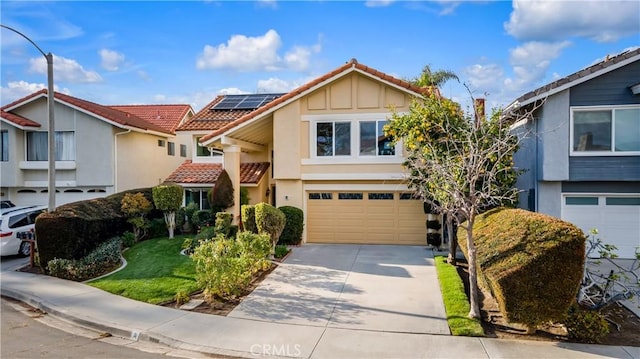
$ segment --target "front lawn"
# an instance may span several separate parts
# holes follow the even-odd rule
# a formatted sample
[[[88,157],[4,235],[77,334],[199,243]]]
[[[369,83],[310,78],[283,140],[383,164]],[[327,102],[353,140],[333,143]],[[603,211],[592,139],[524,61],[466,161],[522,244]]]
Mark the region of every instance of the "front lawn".
[[[480,320],[469,318],[468,314],[470,310],[470,306],[469,301],[465,292],[464,285],[459,275],[455,266],[446,263],[446,257],[436,255],[435,260],[437,273],[442,293],[448,324],[453,335],[458,336],[485,336]]]
[[[155,304],[173,300],[177,292],[191,293],[200,289],[197,284],[194,264],[190,257],[179,254],[182,244],[186,236],[177,236],[173,239],[165,238],[150,239],[136,244],[123,254],[128,263],[124,269],[111,275],[87,284],[106,291],[132,299]]]

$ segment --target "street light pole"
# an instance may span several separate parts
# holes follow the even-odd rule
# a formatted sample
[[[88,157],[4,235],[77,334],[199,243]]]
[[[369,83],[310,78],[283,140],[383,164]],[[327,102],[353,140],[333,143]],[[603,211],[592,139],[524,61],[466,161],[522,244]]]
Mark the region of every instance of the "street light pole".
[[[51,212],[55,210],[55,196],[56,192],[55,179],[55,148],[54,103],[54,92],[53,69],[53,54],[50,52],[46,54],[44,52],[35,42],[17,30],[7,26],[0,24],[0,26],[17,34],[29,41],[45,58],[47,63],[47,76],[48,120],[48,211]]]

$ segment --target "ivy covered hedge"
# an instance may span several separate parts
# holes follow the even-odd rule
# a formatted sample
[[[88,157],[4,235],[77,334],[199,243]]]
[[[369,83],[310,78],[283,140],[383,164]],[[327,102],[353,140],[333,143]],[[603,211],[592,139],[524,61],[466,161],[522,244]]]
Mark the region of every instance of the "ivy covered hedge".
[[[509,322],[524,324],[531,328],[546,321],[561,321],[576,297],[583,271],[586,238],[581,230],[572,224],[550,216],[518,209],[497,208],[478,216],[473,228],[474,241],[477,249],[477,261],[480,284],[490,291],[498,303],[502,313]],[[461,248],[468,259],[466,237],[466,232],[460,228],[457,235]]]
[[[131,225],[127,223],[127,219],[121,211],[121,201],[126,193],[142,193],[149,201],[153,202],[151,188],[145,188],[116,193],[106,197],[71,203],[60,206],[54,212],[41,214],[37,219],[35,225],[37,244],[40,260],[43,265],[56,258],[63,259],[80,259],[85,257],[102,243],[114,237],[119,237],[126,231],[131,230]],[[163,215],[160,213],[150,213],[151,218]]]

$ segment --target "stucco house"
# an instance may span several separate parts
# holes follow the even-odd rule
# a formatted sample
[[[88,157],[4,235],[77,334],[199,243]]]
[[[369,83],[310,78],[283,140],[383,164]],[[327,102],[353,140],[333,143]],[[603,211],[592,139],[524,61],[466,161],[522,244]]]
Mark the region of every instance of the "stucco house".
[[[229,174],[236,189],[242,185],[243,163],[268,163],[270,168],[265,177],[271,201],[276,206],[293,206],[303,209],[305,217],[303,240],[310,243],[425,244],[426,230],[423,203],[412,198],[407,188],[402,163],[405,157],[402,144],[393,146],[391,140],[383,135],[383,127],[390,117],[392,107],[399,112],[408,111],[412,99],[422,97],[430,91],[361,64],[353,59],[336,69],[302,86],[267,103],[200,138],[201,145],[223,152],[222,165]],[[239,194],[236,190],[236,206],[229,210],[239,216]]]
[[[202,145],[199,141],[204,136],[225,126],[255,110],[259,107],[283,95],[284,94],[246,94],[244,95],[221,95],[217,96],[187,121],[176,128],[176,134],[180,141],[189,144],[187,159],[167,177],[165,181],[181,185],[184,189],[184,204],[196,203],[200,209],[210,209],[207,195],[208,191],[213,187],[223,169],[223,151]],[[266,161],[255,160],[250,156],[244,156],[241,165],[240,187],[233,188],[246,188],[250,204],[270,201],[268,173],[270,163]]]
[[[187,143],[177,143],[173,129],[193,115],[193,109],[188,105],[105,106],[60,93],[55,93],[56,185],[56,205],[102,196],[129,189],[154,186],[162,182],[187,156]],[[0,199],[13,201],[16,205],[46,204],[48,184],[48,153],[47,149],[48,117],[47,90],[41,90],[2,107],[0,127],[1,141],[0,182]],[[148,115],[154,118],[141,118]]]
[[[522,95],[507,107],[507,111],[534,111],[532,120],[517,122],[513,128],[522,138],[521,148],[514,158],[517,167],[527,171],[519,177],[517,185],[521,191],[520,205],[530,210],[548,214],[574,223],[587,234],[593,228],[598,229],[600,238],[606,243],[614,245],[618,248],[617,254],[623,258],[634,258],[636,249],[640,246],[640,48],[613,56],[577,72]]]

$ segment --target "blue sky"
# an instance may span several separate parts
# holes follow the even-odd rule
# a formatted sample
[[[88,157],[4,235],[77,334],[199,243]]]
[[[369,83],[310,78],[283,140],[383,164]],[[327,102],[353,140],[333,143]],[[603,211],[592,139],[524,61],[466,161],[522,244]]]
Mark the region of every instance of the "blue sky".
[[[442,89],[443,94],[465,104],[470,97],[463,84],[467,85],[475,97],[485,97],[491,107],[507,105],[521,94],[590,65],[606,57],[640,45],[640,1],[271,1],[108,1],[13,2],[1,0],[0,5],[0,22],[24,33],[46,52],[54,53],[54,78],[57,91],[105,105],[130,104],[187,103],[198,111],[219,93],[286,92],[340,66],[352,58],[383,72],[405,79],[418,76],[424,65],[454,71],[462,82],[449,81]],[[0,29],[1,43],[0,100],[3,105],[46,86],[46,62],[31,44],[6,29]]]

